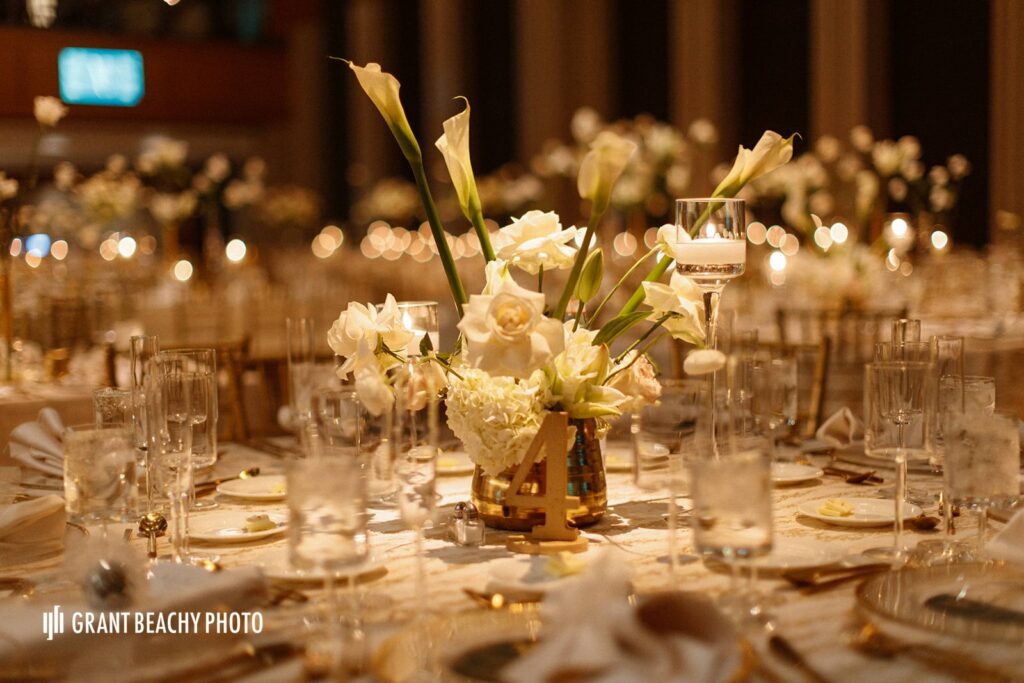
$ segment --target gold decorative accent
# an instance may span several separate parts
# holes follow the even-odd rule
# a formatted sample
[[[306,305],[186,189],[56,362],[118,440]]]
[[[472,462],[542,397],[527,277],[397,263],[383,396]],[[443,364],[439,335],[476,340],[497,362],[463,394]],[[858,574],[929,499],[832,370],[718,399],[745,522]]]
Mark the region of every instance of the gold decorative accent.
[[[567,469],[566,495],[579,498],[579,504],[566,510],[567,519],[577,527],[592,525],[602,518],[607,506],[607,491],[604,467],[595,419],[570,419],[568,423],[576,428],[575,440],[566,455]],[[528,531],[545,523],[545,513],[541,507],[509,506],[508,501],[509,490],[519,466],[513,466],[494,476],[487,475],[478,466],[475,470],[472,485],[471,498],[485,524],[492,528],[516,531]],[[526,474],[518,491],[519,496],[542,496],[547,482],[543,462],[534,462]]]

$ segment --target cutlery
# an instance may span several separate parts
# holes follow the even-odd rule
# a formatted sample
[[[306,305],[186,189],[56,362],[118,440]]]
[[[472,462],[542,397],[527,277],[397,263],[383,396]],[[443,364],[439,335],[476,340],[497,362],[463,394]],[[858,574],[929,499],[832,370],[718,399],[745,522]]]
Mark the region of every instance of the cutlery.
[[[808,593],[815,592],[841,584],[851,580],[862,578],[872,574],[890,570],[892,565],[885,563],[871,563],[851,566],[832,566],[809,569],[801,569],[789,570],[782,573],[782,577],[790,583]]]
[[[814,683],[829,683],[829,680],[808,663],[806,659],[795,649],[789,641],[779,634],[773,634],[769,640],[769,648],[773,653],[788,664],[800,670],[808,680]]]
[[[130,542],[131,538],[133,534],[133,529],[129,527],[124,530],[123,535],[123,539],[125,543]]]
[[[934,611],[949,615],[975,620],[1004,624],[1024,624],[1024,612],[965,597],[945,593],[932,596],[925,600],[925,606]]]
[[[251,467],[241,471],[238,475],[197,483],[195,486],[197,493],[203,489],[214,489],[222,483],[240,479],[248,479],[256,477],[260,474],[260,467]]]
[[[822,471],[827,475],[836,476],[845,478],[847,483],[856,484],[879,483],[883,483],[884,479],[876,475],[875,471],[861,472],[839,468],[832,466],[825,466]]]
[[[930,516],[922,514],[905,520],[905,523],[920,531],[931,531],[938,527],[941,522],[940,518],[934,516]]]
[[[492,609],[500,609],[518,604],[527,604],[540,602],[544,597],[540,595],[511,599],[501,593],[480,591],[468,588],[463,588],[463,592],[471,599],[479,605]]]
[[[168,525],[165,517],[156,511],[145,514],[140,520],[138,528],[140,534],[148,538],[148,556],[151,558],[157,558],[157,538],[165,534],[167,530]]]
[[[1014,680],[1014,676],[994,666],[983,664],[961,652],[952,652],[924,644],[900,641],[891,636],[884,634],[873,624],[866,623],[849,638],[849,644],[856,649],[870,656],[882,658],[890,658],[900,655],[906,655],[936,670],[962,677],[966,680],[984,680],[993,683],[1009,682]]]

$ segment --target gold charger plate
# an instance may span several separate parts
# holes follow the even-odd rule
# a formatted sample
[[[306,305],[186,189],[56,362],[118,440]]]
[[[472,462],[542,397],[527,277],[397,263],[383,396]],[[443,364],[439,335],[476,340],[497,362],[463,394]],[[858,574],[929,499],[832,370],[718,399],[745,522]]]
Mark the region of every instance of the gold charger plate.
[[[478,683],[482,681],[500,681],[500,670],[530,649],[540,638],[542,626],[538,604],[523,604],[500,610],[471,610],[424,620],[410,625],[384,642],[373,657],[373,671],[381,680],[394,683],[417,680],[430,680],[445,683]],[[747,680],[757,666],[757,658],[749,642],[737,641],[736,670],[728,677],[731,683]]]

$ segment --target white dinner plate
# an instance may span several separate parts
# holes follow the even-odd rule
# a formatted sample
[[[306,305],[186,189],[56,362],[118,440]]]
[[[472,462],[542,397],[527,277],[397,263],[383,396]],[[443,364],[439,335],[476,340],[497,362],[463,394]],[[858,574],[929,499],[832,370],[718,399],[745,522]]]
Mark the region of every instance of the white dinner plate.
[[[520,593],[543,594],[548,590],[556,585],[561,585],[578,575],[562,576],[553,575],[546,570],[549,556],[529,556],[510,558],[494,562],[489,565],[489,574],[488,589],[508,593]]]
[[[803,465],[795,463],[779,462],[771,465],[771,475],[772,483],[781,486],[792,485],[817,479],[825,474],[821,469],[813,466]]]
[[[246,531],[246,519],[254,513],[239,511],[211,511],[208,513],[194,516],[189,519],[189,538],[201,541],[227,543],[244,542],[266,538],[284,532],[287,528],[288,515],[284,513],[269,513],[268,517],[275,524],[274,528],[253,532]]]
[[[436,466],[436,474],[439,476],[457,476],[461,475],[472,474],[475,468],[473,463],[465,451],[445,451],[438,455]]]
[[[237,479],[221,483],[217,488],[218,493],[242,499],[257,501],[277,501],[284,500],[286,496],[286,479],[284,475],[271,475],[261,475],[248,479]]]
[[[835,526],[852,527],[872,527],[887,526],[894,523],[894,503],[890,500],[874,498],[850,498],[842,497],[841,500],[851,505],[855,511],[852,515],[844,517],[829,516],[820,514],[818,510],[828,499],[820,499],[801,504],[798,509],[801,514]],[[923,512],[919,506],[904,502],[903,507],[904,519],[919,516]]]
[[[628,473],[633,471],[634,467],[634,460],[632,447],[626,444],[616,443],[609,443],[603,451],[605,466],[607,472],[621,472]]]
[[[322,569],[318,568],[306,570],[293,568],[286,557],[277,556],[260,566],[267,579],[276,581],[302,583],[322,583],[326,576]],[[335,574],[336,578],[346,579],[350,577],[367,577],[374,574],[387,572],[382,558],[372,555],[367,562],[357,567],[338,570]]]

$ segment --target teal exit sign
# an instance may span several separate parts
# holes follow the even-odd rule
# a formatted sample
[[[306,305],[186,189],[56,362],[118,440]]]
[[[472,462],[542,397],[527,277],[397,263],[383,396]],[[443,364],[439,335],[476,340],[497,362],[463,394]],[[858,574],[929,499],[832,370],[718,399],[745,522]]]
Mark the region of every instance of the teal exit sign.
[[[58,56],[59,84],[61,99],[68,104],[107,106],[132,107],[137,105],[144,95],[144,74],[143,59],[140,52],[132,50],[68,47],[61,50]]]

